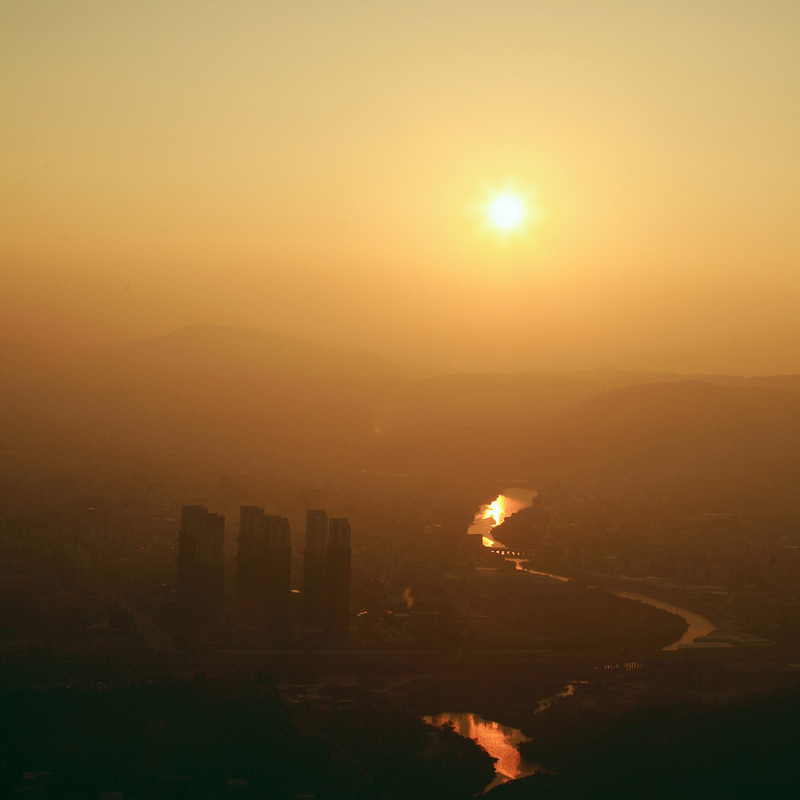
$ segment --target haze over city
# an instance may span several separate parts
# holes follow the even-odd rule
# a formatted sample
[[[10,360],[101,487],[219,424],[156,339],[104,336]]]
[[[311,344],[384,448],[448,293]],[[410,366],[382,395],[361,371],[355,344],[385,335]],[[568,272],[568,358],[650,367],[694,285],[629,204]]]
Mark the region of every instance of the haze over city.
[[[0,11],[0,73],[5,90],[0,211],[0,335],[61,351],[152,337],[201,321],[256,328],[351,349],[366,349],[433,371],[620,368],[758,374],[799,371],[797,322],[800,108],[800,12],[795,2],[508,2],[239,2],[229,5],[171,0],[156,4],[7,2]],[[504,191],[522,198],[532,214],[510,235],[487,224],[485,204]]]
[[[3,90],[0,160],[0,797],[34,800],[709,800],[800,798],[800,236],[800,3],[781,0],[405,0],[195,0],[8,0],[0,5],[0,84]]]

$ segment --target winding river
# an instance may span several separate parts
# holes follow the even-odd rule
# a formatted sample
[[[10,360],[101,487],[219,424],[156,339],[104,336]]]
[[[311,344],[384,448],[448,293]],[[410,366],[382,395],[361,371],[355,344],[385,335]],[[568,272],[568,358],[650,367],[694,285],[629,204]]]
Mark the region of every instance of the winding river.
[[[520,730],[485,719],[474,713],[454,713],[450,712],[424,718],[425,721],[438,727],[451,722],[457,733],[466,738],[470,738],[482,746],[495,760],[495,779],[485,787],[484,792],[502,783],[533,774],[540,769],[538,765],[527,761],[521,757],[517,745],[527,739]]]
[[[484,792],[500,784],[530,775],[542,769],[538,763],[525,760],[520,754],[517,745],[529,739],[518,729],[485,719],[479,715],[471,713],[448,712],[437,715],[424,717],[425,722],[440,727],[447,723],[452,723],[456,732],[462,736],[473,740],[482,746],[495,760],[495,779],[484,788]],[[542,699],[533,713],[537,714],[547,709],[560,699],[574,694],[576,683],[570,683],[554,695]]]
[[[680,639],[661,649],[666,651],[677,650],[680,645],[692,643],[696,637],[706,635],[716,629],[715,625],[709,620],[694,612],[639,593],[624,591],[614,592],[617,596],[634,600],[665,610],[682,617],[687,621],[688,627],[686,631]]]
[[[516,746],[527,739],[520,730],[486,719],[477,714],[450,712],[424,718],[426,722],[438,726],[451,722],[460,735],[474,740],[496,759],[494,780],[484,788],[485,792],[500,784],[533,774],[540,769],[538,763],[525,761]],[[616,595],[660,608],[683,617],[688,623],[687,630],[680,639],[664,647],[666,651],[677,650],[679,645],[691,643],[698,636],[705,635],[716,628],[711,621],[691,611],[639,593],[618,590]],[[545,710],[560,699],[574,693],[575,684],[571,683],[555,695],[541,700],[535,713]],[[560,580],[570,580],[563,576],[547,575],[552,578]]]
[[[484,788],[484,792],[502,783],[533,774],[540,769],[538,763],[525,761],[516,746],[527,739],[520,730],[483,718],[479,715],[465,712],[450,712],[424,718],[426,722],[438,726],[451,723],[460,735],[474,740],[496,759],[494,780]],[[531,490],[507,490],[492,503],[482,506],[469,532],[483,536],[486,546],[502,546],[491,537],[491,530],[506,517],[525,507],[529,506],[537,493]],[[677,650],[680,645],[692,643],[696,637],[706,635],[715,629],[715,625],[709,620],[691,611],[643,594],[627,591],[615,591],[617,596],[648,604],[680,616],[686,620],[688,628],[681,638],[662,649],[667,651]],[[574,693],[575,684],[571,683],[555,695],[541,700],[535,714],[549,707],[555,702]],[[561,581],[570,581],[568,577],[528,570],[522,567],[519,559],[507,559],[517,562],[517,569],[539,576]]]
[[[424,718],[426,722],[439,726],[451,721],[460,735],[474,740],[496,759],[494,780],[484,788],[485,792],[500,784],[533,774],[540,769],[538,763],[525,761],[521,756],[516,746],[527,739],[520,730],[485,719],[476,714],[450,712]],[[708,634],[715,629],[715,625],[709,620],[694,612],[639,593],[624,591],[613,592],[618,596],[651,605],[681,616],[688,622],[688,628],[680,639],[661,649],[668,651],[678,650],[679,645],[692,643],[696,637]],[[535,714],[549,707],[555,702],[574,693],[575,684],[571,683],[555,695],[541,700]],[[546,575],[557,580],[570,580],[564,576]]]
[[[535,490],[519,488],[510,488],[503,491],[492,503],[483,505],[476,514],[473,523],[468,532],[475,535],[482,535],[485,546],[494,547],[504,547],[501,543],[493,539],[492,530],[503,522],[508,517],[521,510],[530,506],[539,493]],[[680,639],[666,646],[662,650],[677,650],[680,645],[693,643],[696,637],[707,635],[717,627],[709,620],[696,613],[649,596],[634,592],[624,591],[615,591],[617,596],[634,600],[668,611],[685,619],[688,625],[687,630]],[[517,569],[538,576],[566,582],[571,578],[548,573],[539,572],[522,567],[523,559],[511,558],[506,560],[516,563]]]

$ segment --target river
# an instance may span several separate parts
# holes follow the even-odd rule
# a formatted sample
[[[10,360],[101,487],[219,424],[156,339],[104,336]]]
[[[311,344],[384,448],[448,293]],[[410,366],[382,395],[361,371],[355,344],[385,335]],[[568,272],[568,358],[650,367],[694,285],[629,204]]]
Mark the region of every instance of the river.
[[[530,506],[539,493],[535,490],[518,488],[505,489],[492,503],[482,505],[476,515],[468,533],[482,536],[485,545],[489,547],[505,547],[493,538],[492,531],[508,517],[521,510]],[[692,643],[696,637],[706,635],[714,630],[716,626],[709,620],[696,613],[639,593],[623,591],[616,591],[616,595],[654,606],[678,615],[685,619],[688,625],[687,630],[680,639],[666,646],[662,650],[677,650],[680,645]],[[523,559],[509,557],[508,561],[516,562],[516,569],[538,576],[566,582],[572,579],[563,576],[522,568]]]
[[[438,726],[451,722],[459,735],[475,740],[496,760],[494,780],[484,788],[484,793],[499,784],[533,774],[541,768],[537,763],[525,761],[516,746],[527,739],[520,730],[483,718],[479,715],[465,712],[449,712],[424,718],[426,722]],[[491,530],[506,517],[531,504],[537,492],[522,490],[507,490],[492,503],[482,506],[469,533],[482,535],[487,546],[498,546],[491,536]],[[681,638],[662,649],[668,651],[678,649],[679,645],[693,642],[696,637],[708,634],[715,629],[715,625],[709,620],[696,613],[649,596],[627,591],[616,591],[617,596],[648,604],[681,616],[687,621],[688,628]],[[575,683],[570,683],[561,691],[541,701],[535,713],[545,710],[558,700],[574,693]],[[540,576],[562,581],[570,581],[568,577],[523,569],[519,559],[507,559],[517,562],[517,569]]]
[[[494,780],[484,788],[484,792],[502,783],[530,775],[542,769],[537,762],[530,762],[521,757],[517,745],[529,739],[519,730],[484,718],[476,714],[463,712],[448,712],[437,715],[424,717],[425,722],[440,727],[447,723],[452,723],[456,732],[462,736],[473,740],[482,746],[490,755],[496,759]],[[570,683],[554,695],[542,699],[533,713],[537,714],[549,708],[560,699],[574,694],[576,683]]]
[[[469,535],[482,535],[484,545],[491,547],[505,547],[500,543],[494,540],[491,534],[492,530],[503,522],[508,517],[523,509],[531,506],[533,501],[539,494],[536,490],[515,487],[506,489],[491,503],[482,505],[476,514],[472,524],[468,530]]]
[[[528,739],[520,730],[483,718],[479,715],[465,712],[450,712],[424,718],[426,722],[438,726],[452,722],[457,733],[478,743],[492,756],[497,759],[495,766],[495,779],[484,789],[484,793],[497,785],[533,774],[541,768],[537,763],[527,761],[521,757],[516,745]],[[716,628],[711,621],[691,611],[639,593],[624,591],[618,591],[616,595],[660,608],[683,617],[688,623],[687,630],[680,639],[666,646],[663,650],[677,650],[679,645],[692,642],[697,636],[705,635]],[[561,698],[573,695],[576,684],[570,683],[553,696],[542,699],[534,713],[538,713],[550,707]],[[561,580],[571,580],[562,576],[546,574],[551,578]]]
[[[539,769],[538,764],[533,764],[523,759],[516,747],[521,742],[525,742],[529,739],[520,730],[486,719],[477,714],[459,713],[436,714],[432,717],[424,717],[425,721],[438,728],[452,721],[455,731],[466,739],[471,739],[476,742],[491,756],[497,759],[494,766],[496,778],[484,788],[485,792],[501,783],[531,775]]]
[[[430,724],[440,727],[448,722],[453,724],[456,732],[462,736],[473,740],[482,746],[495,760],[495,779],[485,787],[486,791],[502,783],[532,774],[540,769],[538,765],[527,761],[522,758],[516,746],[527,739],[520,730],[485,719],[477,714],[451,712],[423,718]]]
[[[614,592],[617,596],[634,600],[651,605],[678,615],[684,618],[688,624],[687,630],[680,639],[661,649],[666,651],[677,650],[680,645],[692,643],[696,637],[706,635],[716,629],[715,625],[709,620],[691,611],[639,593],[624,591]]]
[[[661,649],[667,651],[677,650],[680,645],[693,643],[697,637],[706,635],[717,629],[715,624],[698,614],[689,610],[640,593],[625,591],[613,591],[616,596],[633,600],[656,607],[677,615],[685,619],[688,626],[686,631],[681,638]],[[516,562],[518,570],[531,574],[556,580],[567,582],[572,579],[566,577],[527,569],[521,566],[522,559],[511,558],[506,560]]]
[[[541,768],[537,763],[527,761],[521,757],[516,745],[528,739],[520,730],[485,719],[476,714],[468,713],[450,712],[424,718],[426,722],[439,726],[451,721],[460,735],[474,740],[496,759],[494,780],[485,788],[484,793],[497,785],[533,774]],[[633,592],[619,591],[613,593],[617,596],[652,605],[683,617],[688,623],[687,630],[680,639],[661,649],[668,651],[677,650],[679,645],[693,642],[696,637],[710,633],[715,627],[711,621],[691,611],[651,597]],[[540,701],[535,713],[545,710],[561,698],[573,695],[576,684],[570,683],[561,691]],[[534,573],[560,580],[571,580],[566,577],[541,573]]]

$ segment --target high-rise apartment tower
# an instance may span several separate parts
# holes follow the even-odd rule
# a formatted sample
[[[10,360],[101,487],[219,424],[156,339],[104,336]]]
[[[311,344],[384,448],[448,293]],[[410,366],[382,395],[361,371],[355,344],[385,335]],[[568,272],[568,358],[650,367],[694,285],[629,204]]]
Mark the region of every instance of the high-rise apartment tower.
[[[291,533],[288,519],[278,516],[266,515],[264,509],[253,506],[242,506],[240,510],[240,526],[237,550],[236,592],[238,605],[243,613],[257,624],[271,641],[285,641],[291,635],[289,615],[291,564]]]
[[[306,517],[305,544],[303,578],[303,615],[306,622],[312,624],[321,624],[325,614],[326,602],[328,530],[328,517],[324,510],[307,510]]]
[[[351,580],[351,528],[348,520],[330,518],[328,529],[325,630],[328,637],[335,641],[342,642],[348,638],[349,611]]]
[[[178,543],[178,564],[177,587],[178,603],[184,613],[200,621],[222,616],[224,600],[224,534],[225,520],[223,516],[212,513],[200,505],[187,505],[182,507],[181,522]]]

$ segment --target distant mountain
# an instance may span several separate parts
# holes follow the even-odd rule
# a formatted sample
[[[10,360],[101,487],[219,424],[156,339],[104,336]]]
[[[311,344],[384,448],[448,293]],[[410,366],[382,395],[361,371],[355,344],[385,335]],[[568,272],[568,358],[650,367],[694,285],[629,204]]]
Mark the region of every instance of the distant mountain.
[[[8,339],[0,338],[0,387],[17,381],[23,378],[30,378],[40,374],[45,370],[52,369],[57,359],[53,354],[27,343]]]
[[[484,479],[527,478],[546,476],[636,480],[658,478],[690,481],[695,477],[746,475],[761,482],[780,475],[796,483],[800,477],[800,396],[790,391],[755,385],[727,387],[697,380],[632,386],[586,397],[566,408],[522,426],[490,427],[482,426],[382,443],[374,448],[372,458],[385,469],[388,464],[400,465],[403,471],[419,474],[448,474],[456,478]]]
[[[51,459],[67,453],[76,460],[88,451],[201,463],[223,458],[226,463],[265,463],[275,470],[334,474],[346,463],[349,468],[481,480],[553,475],[616,476],[709,474],[717,472],[795,469],[800,439],[800,375],[753,378],[636,373],[607,369],[588,372],[419,376],[374,354],[345,351],[261,331],[200,324],[153,339],[55,356],[20,343],[0,341],[0,450]]]
[[[118,369],[142,367],[161,372],[174,371],[186,375],[243,375],[254,373],[288,376],[316,377],[332,375],[354,377],[410,377],[416,373],[366,351],[345,351],[303,339],[280,336],[266,331],[209,324],[197,324],[156,338],[103,347],[74,354],[71,361],[82,367],[95,369],[109,366]]]
[[[698,380],[663,384],[645,384],[587,398],[563,422],[562,435],[572,451],[586,464],[595,464],[597,468],[634,470],[645,469],[682,470],[687,473],[709,469],[756,468],[758,464],[775,465],[800,454],[800,396],[780,389],[755,385],[725,387]]]
[[[78,454],[87,450],[188,458],[205,458],[209,452],[222,452],[235,460],[243,451],[309,448],[309,440],[327,436],[353,437],[368,429],[370,419],[357,388],[359,384],[409,379],[413,372],[369,352],[350,352],[262,331],[212,325],[197,325],[156,338],[54,356],[9,343],[0,386],[0,443],[17,452],[36,442],[38,447]]]

